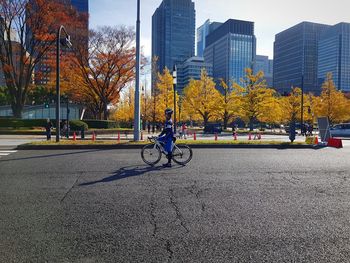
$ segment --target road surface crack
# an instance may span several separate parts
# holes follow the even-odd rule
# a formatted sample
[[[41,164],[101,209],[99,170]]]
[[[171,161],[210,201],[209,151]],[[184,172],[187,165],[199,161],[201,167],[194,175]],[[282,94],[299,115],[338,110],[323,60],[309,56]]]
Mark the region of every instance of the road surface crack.
[[[152,236],[155,237],[158,230],[158,226],[157,225],[155,212],[156,206],[154,202],[154,197],[152,197],[150,204],[150,222],[153,227],[153,231]]]
[[[65,199],[69,194],[75,186],[78,181],[79,177],[80,176],[78,176],[73,184],[65,194],[60,201],[61,202],[63,202]]]
[[[176,214],[176,218],[179,220],[182,227],[186,232],[187,233],[189,233],[190,232],[185,222],[185,220],[183,216],[180,211],[179,207],[175,199],[174,191],[175,190],[171,189],[169,191],[169,196],[170,202],[174,209]]]
[[[171,262],[172,261],[174,252],[173,251],[171,247],[172,247],[171,244],[171,243],[168,239],[166,242],[166,249],[169,255],[168,260],[168,262]]]
[[[204,190],[199,188],[197,185],[197,181],[194,181],[193,185],[189,188],[186,188],[186,189],[197,198],[200,203],[201,207],[201,211],[204,212],[205,212],[205,204],[201,199],[200,201],[200,196],[201,196]]]

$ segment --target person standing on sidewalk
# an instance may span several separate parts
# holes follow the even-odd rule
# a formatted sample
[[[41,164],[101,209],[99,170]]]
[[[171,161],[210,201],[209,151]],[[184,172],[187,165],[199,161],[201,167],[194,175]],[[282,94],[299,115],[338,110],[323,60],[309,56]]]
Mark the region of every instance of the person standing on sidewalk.
[[[47,119],[46,127],[45,125],[47,139],[48,141],[51,140],[51,130],[53,126],[50,120],[51,119]]]

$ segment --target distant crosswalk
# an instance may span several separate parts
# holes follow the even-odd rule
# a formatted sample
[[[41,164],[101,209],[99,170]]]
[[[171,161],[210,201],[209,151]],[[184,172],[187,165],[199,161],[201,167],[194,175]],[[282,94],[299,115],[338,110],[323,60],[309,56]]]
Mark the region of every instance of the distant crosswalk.
[[[9,155],[13,153],[14,153],[18,152],[15,150],[0,150],[0,158],[2,158]]]

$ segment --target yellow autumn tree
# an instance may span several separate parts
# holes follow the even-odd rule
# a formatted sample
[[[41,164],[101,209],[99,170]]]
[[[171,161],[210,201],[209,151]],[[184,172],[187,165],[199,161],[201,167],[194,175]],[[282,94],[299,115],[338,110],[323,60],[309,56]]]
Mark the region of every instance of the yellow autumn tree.
[[[135,98],[134,94],[134,90],[133,88],[129,88],[129,90],[124,95],[117,105],[114,111],[114,114],[112,114],[112,119],[113,119],[120,122],[125,122],[132,123],[134,119],[134,98]]]
[[[242,93],[242,111],[241,116],[243,120],[249,123],[250,130],[253,130],[253,125],[254,121],[262,121],[266,120],[269,112],[273,111],[274,99],[275,91],[271,89],[267,88],[266,80],[264,79],[264,75],[262,70],[255,74],[253,73],[252,69],[248,68],[245,70],[246,74],[245,77],[241,79],[241,84],[235,83],[233,85],[234,88]]]
[[[349,101],[341,91],[337,90],[333,80],[332,74],[328,73],[325,81],[322,86],[322,91],[321,96],[316,99],[315,104],[315,110],[317,116],[323,116],[329,118],[330,123],[335,124],[333,123],[338,123],[349,120],[350,116],[350,105]]]
[[[156,86],[155,87],[156,89],[157,99],[154,106],[156,106],[152,110],[152,114],[154,118],[154,120],[160,122],[164,121],[164,110],[167,108],[174,108],[174,95],[173,82],[173,78],[170,72],[167,68],[165,68],[162,74],[158,73]],[[176,93],[176,102],[178,105],[178,96]],[[177,105],[177,116],[179,113],[179,108]]]
[[[272,125],[279,124],[283,121],[283,113],[281,101],[281,97],[276,94],[278,93],[273,92],[269,98],[265,101],[261,107],[262,107],[262,112],[259,118],[260,122],[264,122]]]
[[[229,85],[223,80],[221,80],[221,91],[219,94],[217,109],[217,118],[223,121],[224,130],[225,128],[226,130],[229,122],[234,120],[234,118],[240,116],[241,114],[241,105],[242,107],[241,93],[236,90],[238,89],[231,88],[233,87]]]
[[[284,118],[283,117],[283,122],[287,124],[293,122],[295,122],[301,115],[301,97],[302,93],[301,89],[296,87],[297,88],[292,88],[292,90],[289,96],[283,97],[281,99],[282,110]]]
[[[220,95],[219,91],[215,88],[215,84],[212,78],[210,78],[205,70],[202,70],[200,80],[191,80],[189,84],[184,90],[183,107],[189,116],[194,120],[202,120],[205,126],[217,113],[218,111],[218,106],[220,99]]]

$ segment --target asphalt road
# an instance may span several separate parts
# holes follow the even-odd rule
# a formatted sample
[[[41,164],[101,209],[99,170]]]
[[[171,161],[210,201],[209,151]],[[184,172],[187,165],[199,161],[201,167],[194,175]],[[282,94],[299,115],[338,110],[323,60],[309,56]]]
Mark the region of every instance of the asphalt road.
[[[332,149],[310,150],[277,150],[227,149],[195,150],[192,162],[186,167],[175,166],[169,169],[153,168],[143,165],[138,150],[40,151],[19,151],[0,158],[0,262],[348,262],[350,257],[350,151],[348,147],[340,150]]]

